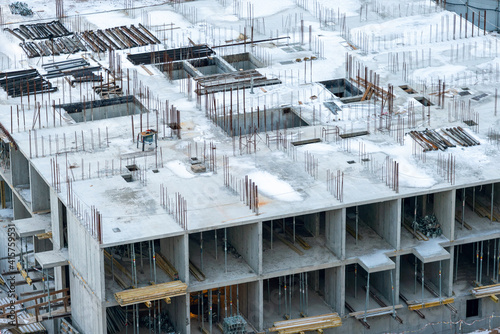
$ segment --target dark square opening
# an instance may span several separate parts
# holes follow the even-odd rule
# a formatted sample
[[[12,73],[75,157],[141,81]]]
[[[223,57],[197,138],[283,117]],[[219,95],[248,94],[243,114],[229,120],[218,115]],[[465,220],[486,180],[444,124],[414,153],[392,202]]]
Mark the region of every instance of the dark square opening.
[[[466,316],[467,318],[471,317],[475,317],[479,315],[479,299],[472,299],[466,301]]]
[[[420,103],[425,106],[433,106],[434,104],[426,98],[424,97],[415,97],[416,100]]]
[[[139,170],[138,166],[135,164],[131,164],[133,165],[127,165],[126,167],[128,170],[132,172],[135,171]]]
[[[348,80],[343,78],[341,79],[337,79],[319,82],[324,85],[326,89],[327,89],[336,96],[340,98],[347,97],[351,97],[361,95],[364,93]]]

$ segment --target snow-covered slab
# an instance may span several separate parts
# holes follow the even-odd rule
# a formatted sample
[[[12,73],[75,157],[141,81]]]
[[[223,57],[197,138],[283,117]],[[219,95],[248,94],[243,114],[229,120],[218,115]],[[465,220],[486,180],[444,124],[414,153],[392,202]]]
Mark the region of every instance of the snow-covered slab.
[[[377,253],[363,256],[359,257],[359,264],[369,273],[373,273],[382,271],[395,269],[395,264],[386,254],[379,252]]]
[[[21,238],[34,236],[38,234],[45,233],[51,229],[51,216],[47,214],[43,215],[35,215],[31,218],[22,219],[13,221],[16,229],[16,232]]]
[[[35,258],[37,262],[41,265],[42,269],[47,269],[67,265],[68,263],[68,248],[64,248],[60,250],[47,251],[45,252],[35,253]]]

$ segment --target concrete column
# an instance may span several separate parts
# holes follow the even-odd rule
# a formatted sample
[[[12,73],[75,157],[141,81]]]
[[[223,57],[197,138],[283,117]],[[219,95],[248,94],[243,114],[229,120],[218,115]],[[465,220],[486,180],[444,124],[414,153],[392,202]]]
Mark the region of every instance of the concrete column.
[[[325,246],[329,249],[341,260],[345,260],[345,251],[346,229],[346,208],[329,211],[325,212],[325,233],[326,241]]]
[[[325,299],[326,303],[332,307],[335,312],[342,316],[345,314],[345,278],[346,274],[345,265],[338,266],[340,267],[329,268],[325,270]]]
[[[445,237],[452,241],[454,240],[455,222],[455,213],[456,195],[456,191],[454,188],[453,190],[441,192],[434,194],[434,212],[441,226],[443,234]]]
[[[238,252],[252,269],[258,274],[262,273],[262,222],[250,224],[229,228],[227,229],[228,240],[231,244]]]
[[[179,274],[179,279],[185,283],[189,276],[189,270],[188,255],[186,255],[187,245],[187,234],[179,236],[171,237],[160,239],[160,250],[159,250],[164,257],[169,260],[172,265],[176,268]]]

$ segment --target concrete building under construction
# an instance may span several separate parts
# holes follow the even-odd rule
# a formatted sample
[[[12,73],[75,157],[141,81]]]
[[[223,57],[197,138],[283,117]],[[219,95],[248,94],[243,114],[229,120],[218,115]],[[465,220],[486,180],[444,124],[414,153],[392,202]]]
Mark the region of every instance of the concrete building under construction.
[[[29,4],[35,16],[20,16],[22,3],[11,7],[0,3],[0,168],[1,229],[0,246],[0,327],[3,333],[284,333],[324,332],[333,333],[461,333],[500,326],[498,296],[500,292],[500,135],[497,114],[500,58],[497,35],[444,8],[445,2],[351,0],[339,5],[320,0],[266,1],[259,0],[151,1],[126,1],[119,6],[95,1],[57,1],[55,10],[38,0]]]

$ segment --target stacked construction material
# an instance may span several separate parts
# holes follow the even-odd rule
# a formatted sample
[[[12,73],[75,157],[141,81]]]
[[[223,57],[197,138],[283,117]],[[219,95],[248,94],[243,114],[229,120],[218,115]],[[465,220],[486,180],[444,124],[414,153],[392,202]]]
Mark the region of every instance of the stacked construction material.
[[[45,56],[55,56],[63,54],[73,54],[77,52],[83,51],[87,51],[87,49],[78,37],[77,35],[66,37],[62,37],[50,40],[45,40],[38,42],[29,42],[20,43],[20,45],[23,50],[27,55],[30,58]]]
[[[412,228],[420,232],[425,236],[434,238],[439,236],[443,233],[440,225],[435,215],[433,214],[423,217],[417,218],[417,220],[412,222]]]
[[[255,70],[247,70],[245,71],[240,71],[228,73],[201,76],[194,79],[197,83],[199,88],[195,90],[198,95],[213,94],[211,93],[226,91],[273,85],[277,84],[281,84],[281,80],[274,78],[268,78]]]
[[[64,54],[70,54],[81,51],[86,51],[87,49],[77,36],[72,34],[60,21],[53,21],[46,23],[41,23],[26,25],[21,25],[17,28],[11,29],[6,27],[4,30],[9,32],[16,37],[20,39],[23,42],[19,44],[29,58]]]
[[[0,85],[7,93],[10,97],[16,97],[49,92],[57,91],[57,87],[52,87],[52,84],[41,76],[38,71],[34,69],[24,70],[8,72],[0,72]]]
[[[223,325],[223,333],[226,334],[244,334],[248,331],[246,331],[246,326],[247,324],[243,317],[239,315],[235,315],[237,316],[228,317],[224,318]]]
[[[427,129],[423,131],[412,131],[408,134],[422,147],[424,151],[441,150],[443,151],[448,148],[458,145],[466,147],[471,146],[480,145],[480,142],[476,140],[471,136],[461,127],[451,128],[441,129],[441,133],[435,130],[431,130]],[[449,140],[442,135],[443,133]]]
[[[133,25],[129,27],[124,26],[106,29],[105,30],[85,31],[80,34],[82,39],[93,52],[103,52],[111,50],[118,50],[150,45],[153,44],[160,44],[161,42],[146,28],[140,23],[138,28]]]
[[[187,284],[186,284],[178,280],[172,282],[153,285],[136,289],[125,290],[120,292],[115,293],[115,298],[121,306],[131,305],[169,298],[186,294]]]
[[[216,53],[207,45],[194,45],[196,46],[159,51],[128,55],[127,58],[130,61],[135,65],[145,64],[162,63],[172,61],[184,60],[191,59],[200,58],[209,56]]]
[[[24,41],[25,40],[33,40],[46,39],[67,36],[73,34],[66,29],[66,28],[60,21],[57,20],[45,23],[40,23],[25,25],[20,25],[19,27],[12,30],[8,28],[4,29],[10,32],[14,32],[16,37],[20,38]]]
[[[282,334],[301,333],[311,331],[317,331],[321,333],[323,329],[337,327],[342,325],[341,319],[337,313],[332,313],[319,316],[308,317],[290,320],[285,321],[275,322],[273,327],[268,330]]]
[[[84,77],[93,76],[93,72],[98,71],[102,68],[99,66],[90,66],[90,63],[85,60],[81,58],[78,58],[65,61],[50,63],[41,66],[47,71],[47,74],[43,76],[47,79],[73,75],[75,79]],[[99,80],[90,80],[93,81],[101,81]],[[94,77],[102,77],[98,75]]]
[[[480,298],[489,297],[492,295],[496,295],[500,294],[500,284],[493,284],[495,285],[483,286],[477,287],[471,290],[472,295],[476,298]]]
[[[18,14],[22,16],[33,16],[33,12],[28,6],[28,4],[23,2],[18,1],[10,4],[9,7],[11,11],[11,13],[15,15]]]

